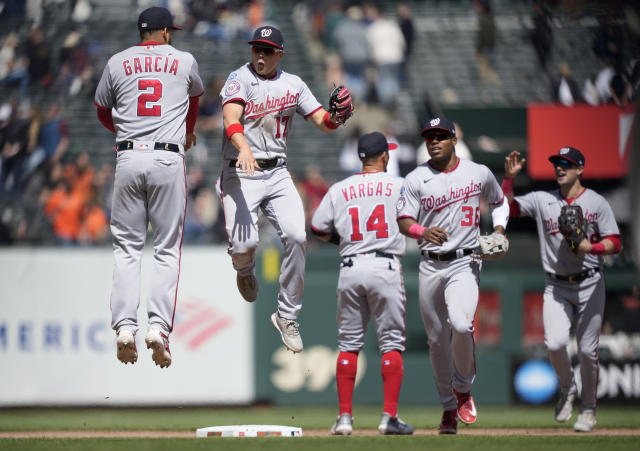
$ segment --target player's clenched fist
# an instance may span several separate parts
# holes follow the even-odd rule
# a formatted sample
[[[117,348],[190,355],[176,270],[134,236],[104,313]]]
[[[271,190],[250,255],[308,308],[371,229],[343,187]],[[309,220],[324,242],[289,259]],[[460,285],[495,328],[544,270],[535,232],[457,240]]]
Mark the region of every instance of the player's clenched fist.
[[[423,232],[423,238],[428,242],[434,244],[438,246],[442,246],[442,244],[448,240],[449,234],[447,231],[439,227],[433,227],[431,228],[426,228]]]

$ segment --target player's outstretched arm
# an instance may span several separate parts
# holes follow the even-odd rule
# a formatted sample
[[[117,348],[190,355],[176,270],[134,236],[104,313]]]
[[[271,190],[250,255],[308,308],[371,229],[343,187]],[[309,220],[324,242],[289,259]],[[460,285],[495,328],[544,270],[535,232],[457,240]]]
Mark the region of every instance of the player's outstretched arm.
[[[306,119],[314,124],[317,128],[325,133],[331,133],[340,126],[336,123],[334,119],[331,118],[329,112],[321,108],[315,112],[310,116]]]
[[[249,175],[253,175],[256,169],[259,169],[259,166],[244,135],[243,127],[240,121],[244,109],[244,105],[234,102],[229,102],[223,106],[223,125],[226,136],[239,153],[236,166]]]

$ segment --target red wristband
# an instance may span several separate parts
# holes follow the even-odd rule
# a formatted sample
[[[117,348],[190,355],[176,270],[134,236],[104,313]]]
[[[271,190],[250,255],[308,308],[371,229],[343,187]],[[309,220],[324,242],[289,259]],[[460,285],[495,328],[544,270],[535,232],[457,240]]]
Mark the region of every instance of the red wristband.
[[[599,255],[603,255],[606,251],[606,249],[603,243],[599,242],[600,243],[595,243],[591,245],[591,249],[590,254]]]
[[[337,129],[340,126],[337,124],[335,124],[330,121],[330,116],[329,112],[325,112],[325,114],[323,120],[325,126],[330,129],[333,130]]]
[[[413,238],[417,239],[421,239],[422,238],[422,234],[426,229],[427,228],[422,226],[417,223],[411,225],[408,231],[410,236]]]
[[[514,178],[509,178],[505,177],[502,182],[501,186],[502,190],[505,195],[513,194],[514,192]]]
[[[240,133],[244,134],[244,132],[242,124],[238,123],[233,123],[225,129],[225,133],[228,140],[231,140],[232,135],[236,133]]]

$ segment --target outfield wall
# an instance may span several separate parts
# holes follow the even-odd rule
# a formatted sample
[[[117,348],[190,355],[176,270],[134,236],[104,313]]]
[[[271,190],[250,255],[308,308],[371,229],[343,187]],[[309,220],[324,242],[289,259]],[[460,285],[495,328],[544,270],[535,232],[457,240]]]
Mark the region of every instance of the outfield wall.
[[[336,355],[336,290],[339,261],[335,247],[328,246],[308,252],[304,306],[299,319],[305,350],[296,356],[284,349],[268,318],[276,308],[280,255],[278,247],[266,247],[259,253],[256,272],[260,282],[259,298],[253,305],[244,301],[236,291],[235,274],[225,247],[184,247],[174,331],[170,337],[174,363],[168,370],[155,367],[143,342],[146,326],[144,310],[148,290],[152,260],[150,248],[144,256],[142,274],[141,332],[137,336],[139,359],[135,365],[122,365],[116,358],[115,335],[110,328],[109,298],[113,260],[111,248],[4,248],[0,254],[0,406],[59,405],[162,405],[241,404],[263,401],[279,404],[336,404],[335,373]],[[514,370],[533,355],[523,353],[523,347],[538,347],[538,357],[546,361],[546,353],[540,354],[542,338],[540,311],[543,278],[540,266],[519,266],[512,263],[520,257],[516,254],[485,264],[481,274],[481,294],[476,319],[477,378],[474,384],[474,397],[481,404],[506,404],[521,401],[513,389]],[[408,254],[403,261],[407,307],[407,349],[404,354],[405,374],[400,401],[402,405],[437,405],[437,396],[417,300],[417,254]],[[640,362],[607,360],[603,362],[599,398],[619,402],[640,402]],[[380,361],[375,334],[371,326],[359,359],[355,403],[380,404],[382,400]],[[638,281],[636,272],[606,269],[607,289],[626,289]]]
[[[0,406],[25,405],[76,405],[241,404],[254,400],[254,364],[253,309],[236,293],[235,276],[225,247],[183,247],[177,310],[171,341],[174,365],[162,370],[154,365],[144,344],[146,329],[145,301],[148,297],[152,260],[151,252],[145,252],[142,271],[142,302],[139,310],[140,330],[136,339],[140,359],[135,365],[124,365],[116,359],[115,335],[110,326],[109,299],[114,257],[109,247],[92,249],[64,248],[37,249],[21,248],[2,249],[0,256],[1,301],[0,306]]]

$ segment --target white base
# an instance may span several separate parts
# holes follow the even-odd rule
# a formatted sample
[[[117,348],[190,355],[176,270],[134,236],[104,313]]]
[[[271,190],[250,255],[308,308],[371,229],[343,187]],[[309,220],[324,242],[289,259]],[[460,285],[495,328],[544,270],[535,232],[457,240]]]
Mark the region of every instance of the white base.
[[[196,437],[202,438],[213,437],[267,437],[271,436],[284,437],[302,437],[302,428],[277,425],[230,425],[226,426],[215,426],[196,429]]]

